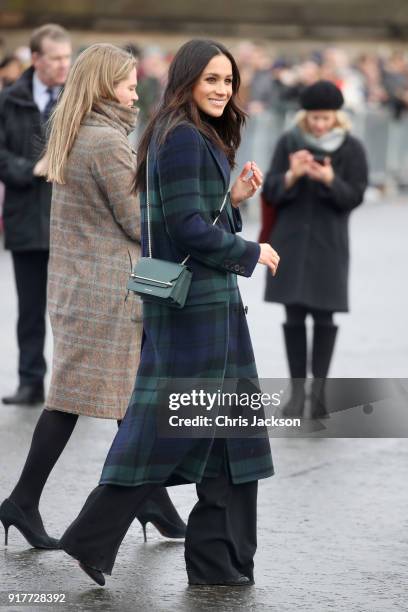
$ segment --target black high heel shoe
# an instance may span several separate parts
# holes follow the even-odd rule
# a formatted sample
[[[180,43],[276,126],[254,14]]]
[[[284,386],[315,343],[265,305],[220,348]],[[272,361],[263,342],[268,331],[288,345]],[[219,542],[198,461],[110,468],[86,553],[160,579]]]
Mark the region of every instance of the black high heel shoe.
[[[81,569],[95,582],[100,586],[104,586],[105,584],[105,579],[104,575],[101,571],[86,565],[82,562],[78,562]]]
[[[166,488],[160,487],[150,496],[143,506],[142,510],[138,513],[137,517],[142,526],[145,543],[147,541],[146,524],[149,522],[154,525],[161,535],[168,538],[177,539],[181,539],[185,537],[186,531],[186,525],[179,515],[168,494]]]
[[[31,546],[35,548],[46,549],[59,549],[59,541],[49,536],[41,524],[42,529],[38,531],[38,525],[30,524],[30,519],[22,509],[8,498],[0,505],[0,520],[3,525],[5,532],[5,545],[8,546],[8,531],[10,526],[17,528]]]

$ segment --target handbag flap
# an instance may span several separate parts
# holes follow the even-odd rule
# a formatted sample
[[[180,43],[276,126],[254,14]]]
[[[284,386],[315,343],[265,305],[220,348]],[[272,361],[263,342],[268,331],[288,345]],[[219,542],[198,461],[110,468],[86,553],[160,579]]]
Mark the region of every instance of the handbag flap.
[[[133,270],[132,277],[142,277],[147,280],[161,282],[173,282],[177,280],[182,273],[186,270],[186,266],[177,263],[146,257],[141,257]]]

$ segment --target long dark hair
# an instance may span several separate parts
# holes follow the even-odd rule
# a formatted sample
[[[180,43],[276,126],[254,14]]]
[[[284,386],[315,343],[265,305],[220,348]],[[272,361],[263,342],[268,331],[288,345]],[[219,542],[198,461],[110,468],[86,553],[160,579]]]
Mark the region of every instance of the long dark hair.
[[[159,106],[150,120],[143,134],[138,147],[138,159],[135,184],[136,190],[143,190],[145,186],[145,177],[147,152],[152,136],[159,124],[156,144],[160,147],[165,141],[170,132],[177,126],[186,122],[192,123],[197,129],[225,152],[231,167],[235,166],[235,154],[241,140],[241,129],[245,122],[246,114],[240,107],[237,101],[237,96],[240,85],[240,76],[238,67],[232,55],[222,44],[209,40],[193,39],[182,46],[175,56],[169,68],[168,82]],[[218,55],[224,55],[230,60],[232,67],[232,95],[225,108],[221,118],[212,118],[201,113],[193,99],[192,94],[193,87],[211,59]]]

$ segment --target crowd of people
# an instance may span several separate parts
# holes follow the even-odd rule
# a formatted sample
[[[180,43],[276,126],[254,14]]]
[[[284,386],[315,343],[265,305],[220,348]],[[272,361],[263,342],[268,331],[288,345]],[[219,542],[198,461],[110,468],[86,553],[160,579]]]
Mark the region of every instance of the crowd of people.
[[[282,54],[273,58],[266,48],[243,42],[238,48],[241,71],[245,78],[246,90],[246,101],[249,113],[253,114],[268,110],[284,112],[298,109],[302,92],[305,88],[321,79],[332,81],[341,89],[345,100],[345,108],[355,113],[371,108],[388,107],[394,115],[400,117],[403,112],[408,109],[408,56],[404,52],[395,50],[384,56],[374,52],[362,52],[353,56],[341,47],[330,47],[318,49],[314,52],[301,58]]]
[[[250,277],[258,264],[267,270],[266,300],[281,303],[287,312],[284,333],[293,396],[282,410],[283,416],[318,419],[328,417],[324,390],[338,330],[332,315],[348,311],[348,222],[351,211],[362,203],[367,182],[367,165],[364,147],[351,133],[347,116],[346,81],[339,82],[339,54],[333,49],[309,61],[309,81],[289,82],[290,67],[280,65],[280,82],[261,47],[241,46],[236,52],[242,72],[243,103],[253,113],[265,110],[272,99],[299,101],[298,122],[279,139],[266,179],[254,159],[244,164],[235,180],[231,179],[246,115],[240,104],[240,69],[232,53],[218,41],[194,39],[184,44],[169,62],[157,48],[141,54],[132,44],[122,48],[106,43],[93,44],[78,54],[71,67],[72,47],[69,33],[59,25],[49,23],[33,32],[30,41],[31,65],[0,93],[0,178],[6,186],[4,213],[5,247],[11,252],[18,300],[17,334],[19,353],[17,391],[2,398],[3,405],[31,406],[44,404],[20,478],[0,509],[7,544],[9,526],[16,526],[34,548],[61,549],[79,562],[80,568],[100,586],[111,573],[122,541],[133,519],[153,523],[164,536],[185,539],[185,559],[189,585],[250,586],[254,580],[258,480],[272,476],[274,469],[266,427],[254,437],[235,430],[231,437],[213,427],[205,436],[163,437],[158,424],[166,409],[161,392],[162,381],[188,380],[238,392],[243,382],[258,392],[256,363],[236,276]],[[119,427],[103,467],[100,481],[60,540],[48,536],[39,513],[39,500],[48,478],[81,416],[116,419]],[[239,207],[262,188],[264,202],[276,214],[264,241],[244,240]],[[191,281],[183,308],[172,308],[162,295],[163,284],[172,286],[177,275],[164,282],[160,272],[187,262]],[[151,273],[136,277],[147,282],[152,296],[140,303],[127,295],[127,257],[152,262]],[[198,499],[185,525],[171,501],[166,487],[196,482]],[[304,412],[308,354],[305,320],[310,315],[314,321],[311,368],[313,378],[311,414]],[[50,389],[45,394],[46,363],[44,353],[46,309],[50,315],[54,344]],[[136,154],[128,139],[137,124],[137,105],[142,108],[142,126]],[[233,417],[241,408],[240,403],[229,406]],[[271,93],[279,81],[279,97]]]
[[[320,79],[331,80],[342,90],[347,110],[359,112],[369,108],[388,108],[394,117],[399,118],[408,110],[408,53],[397,49],[380,52],[366,51],[352,53],[338,46],[317,47],[312,53],[273,53],[268,46],[243,40],[233,48],[242,79],[240,99],[246,110],[252,115],[268,110],[284,112],[298,109],[302,90]],[[143,47],[130,43],[124,46],[138,59],[139,83],[138,87],[140,118],[145,123],[158,102],[165,86],[168,68],[174,54],[158,45]],[[20,47],[11,52],[4,53],[0,63],[0,89],[14,82],[29,64],[30,60],[29,48]]]

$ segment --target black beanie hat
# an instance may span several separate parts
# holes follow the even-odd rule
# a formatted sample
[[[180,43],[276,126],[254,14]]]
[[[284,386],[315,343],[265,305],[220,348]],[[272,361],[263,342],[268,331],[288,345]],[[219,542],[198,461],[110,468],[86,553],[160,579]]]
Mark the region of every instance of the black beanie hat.
[[[335,84],[326,80],[320,80],[305,89],[301,95],[301,105],[303,109],[308,111],[327,110],[338,110],[343,106],[344,102],[343,94]]]

